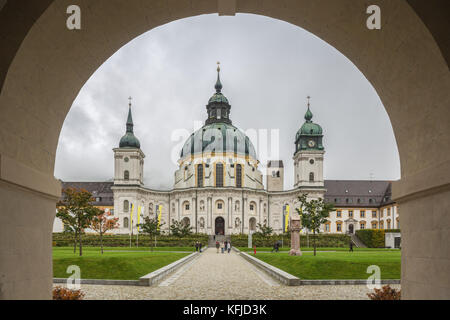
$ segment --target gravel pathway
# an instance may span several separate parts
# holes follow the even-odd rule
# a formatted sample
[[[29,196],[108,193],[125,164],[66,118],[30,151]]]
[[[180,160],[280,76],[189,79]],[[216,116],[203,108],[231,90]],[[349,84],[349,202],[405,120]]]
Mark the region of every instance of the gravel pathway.
[[[197,300],[210,299],[214,300],[231,299],[253,299],[257,300],[272,299],[330,299],[334,300],[363,299],[368,299],[366,294],[370,291],[365,285],[314,285],[290,287],[281,284],[242,258],[235,252],[217,254],[215,248],[211,248],[201,253],[200,257],[187,264],[164,280],[158,286],[152,287],[126,286],[98,285],[81,285],[82,291],[86,293],[85,299],[188,299]],[[399,289],[401,285],[392,285],[390,286]]]

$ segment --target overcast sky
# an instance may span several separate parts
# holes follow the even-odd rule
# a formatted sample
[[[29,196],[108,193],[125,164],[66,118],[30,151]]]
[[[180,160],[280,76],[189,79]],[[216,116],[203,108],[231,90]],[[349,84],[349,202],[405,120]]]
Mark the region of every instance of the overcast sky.
[[[172,189],[174,181],[175,162],[186,137],[206,119],[206,104],[213,93],[216,76],[216,62],[220,61],[223,92],[230,102],[232,124],[249,133],[262,163],[275,157],[260,151],[272,142],[261,135],[254,136],[250,133],[267,130],[269,138],[272,130],[279,130],[279,156],[285,163],[285,189],[292,188],[294,179],[293,168],[294,136],[303,123],[306,110],[306,96],[310,95],[313,121],[320,124],[324,131],[325,160],[324,165],[325,179],[400,179],[400,166],[397,146],[388,116],[375,90],[360,71],[344,56],[334,48],[312,34],[296,26],[266,17],[239,13],[234,17],[220,17],[215,14],[179,20],[149,31],[128,43],[107,60],[86,83],[75,100],[62,128],[56,156],[55,177],[67,181],[105,181],[113,178],[113,148],[118,146],[120,138],[124,135],[129,96],[133,96],[132,107],[135,133],[145,154],[144,174],[145,186],[158,189]]]

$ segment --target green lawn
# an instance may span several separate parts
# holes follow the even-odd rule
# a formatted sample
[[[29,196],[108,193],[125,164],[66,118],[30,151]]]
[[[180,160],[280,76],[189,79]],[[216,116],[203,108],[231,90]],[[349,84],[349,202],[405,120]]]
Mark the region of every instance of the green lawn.
[[[189,253],[181,252],[161,252],[163,248],[156,248],[155,252],[151,252],[146,248],[126,248],[122,247],[106,248],[104,250],[112,250],[120,252],[111,252],[107,251],[102,255],[99,248],[93,247],[87,247],[83,248],[83,256],[79,258],[78,253],[73,254],[73,247],[53,247],[53,276],[59,278],[66,278],[71,275],[66,273],[68,265],[78,265],[81,270],[81,279],[109,279],[132,280],[137,280],[142,276],[147,274],[173,262],[189,254],[193,251],[190,247]],[[164,247],[164,250],[179,251],[183,251],[188,248],[178,247]],[[138,252],[127,252],[127,250],[132,250]]]
[[[312,252],[304,252],[302,256],[291,256],[284,252],[274,253],[268,253],[258,252],[255,257],[302,279],[366,279],[371,275],[366,272],[368,266],[373,265],[379,266],[381,271],[381,279],[400,279],[401,267],[401,255],[400,251],[386,250],[382,251],[378,250],[362,250],[353,252],[340,251],[334,252],[324,252],[318,251],[315,257]]]

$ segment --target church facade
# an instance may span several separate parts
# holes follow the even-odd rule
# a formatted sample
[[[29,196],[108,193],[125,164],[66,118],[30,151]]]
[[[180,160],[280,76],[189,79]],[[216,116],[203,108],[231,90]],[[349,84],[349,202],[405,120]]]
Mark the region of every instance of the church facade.
[[[312,121],[313,115],[308,102],[303,124],[295,136],[293,152],[294,168],[294,187],[284,191],[284,166],[281,160],[269,161],[264,176],[259,167],[259,162],[253,144],[245,134],[231,123],[231,104],[223,94],[219,67],[214,93],[206,105],[207,117],[204,125],[190,136],[182,147],[172,189],[168,191],[154,190],[144,186],[143,177],[145,156],[135,135],[130,102],[125,134],[120,140],[118,148],[114,148],[114,182],[99,183],[104,193],[101,197],[93,184],[88,187],[103,209],[110,210],[119,218],[120,227],[114,233],[137,233],[137,215],[159,217],[162,230],[166,232],[175,221],[180,221],[193,227],[193,232],[224,235],[256,232],[258,224],[271,226],[275,233],[281,233],[285,227],[285,215],[299,207],[298,197],[305,192],[309,199],[324,198],[335,205],[336,211],[332,212],[328,222],[321,227],[323,233],[352,233],[358,229],[371,228],[398,229],[398,207],[390,198],[390,181],[378,181],[324,180],[323,171],[324,156],[323,133],[321,126]],[[83,183],[62,183],[68,186],[82,187]],[[262,182],[266,176],[266,189]]]
[[[298,197],[305,192],[311,199],[324,198],[323,161],[324,149],[322,143],[322,127],[312,122],[312,114],[308,107],[305,117],[306,122],[297,134],[294,155],[296,180],[295,189],[283,191],[284,166],[282,161],[269,161],[267,168],[266,180],[267,190],[263,186],[263,173],[258,169],[259,164],[253,144],[243,132],[233,125],[230,117],[231,107],[227,98],[223,95],[219,67],[215,90],[206,107],[207,118],[203,127],[193,133],[187,140],[181,150],[177,169],[174,175],[174,188],[169,191],[159,191],[146,188],[143,184],[143,169],[145,156],[140,147],[139,140],[134,136],[131,107],[129,109],[126,134],[122,137],[118,148],[113,149],[115,165],[114,184],[111,188],[114,194],[114,213],[119,216],[121,223],[120,234],[136,227],[137,218],[133,218],[133,226],[131,227],[130,204],[133,204],[134,212],[138,206],[141,214],[155,216],[160,212],[161,216],[162,230],[168,230],[174,221],[180,221],[193,227],[193,231],[208,234],[236,234],[256,231],[258,223],[272,227],[275,232],[282,232],[284,215],[288,209],[297,207]]]

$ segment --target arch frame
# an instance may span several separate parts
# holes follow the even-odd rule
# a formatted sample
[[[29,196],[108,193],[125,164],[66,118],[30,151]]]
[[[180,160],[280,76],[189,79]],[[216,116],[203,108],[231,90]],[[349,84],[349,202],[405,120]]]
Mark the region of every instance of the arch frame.
[[[5,65],[2,59],[0,106],[2,114],[9,115],[0,119],[0,203],[5,204],[3,212],[14,210],[19,213],[13,217],[0,216],[1,231],[15,244],[11,249],[0,243],[0,259],[9,263],[0,270],[9,280],[0,280],[3,289],[0,298],[50,298],[51,282],[51,228],[55,213],[54,207],[61,194],[60,183],[53,177],[54,161],[60,129],[72,103],[82,86],[102,62],[128,41],[148,30],[174,20],[196,15],[220,12],[224,14],[247,13],[258,14],[282,20],[304,28],[330,44],[350,59],[368,79],[376,90],[388,112],[399,148],[402,180],[393,184],[393,197],[402,208],[402,296],[406,298],[450,297],[450,286],[441,286],[449,276],[438,271],[450,269],[450,259],[442,259],[449,251],[449,244],[436,244],[431,251],[421,247],[418,239],[424,236],[431,238],[449,233],[448,200],[450,196],[450,150],[441,147],[450,145],[449,86],[448,51],[427,27],[434,24],[423,13],[419,16],[420,5],[411,1],[378,1],[383,13],[382,32],[368,31],[362,22],[366,19],[363,0],[333,0],[280,2],[275,0],[253,1],[230,1],[231,5],[224,5],[224,1],[188,0],[161,2],[129,1],[125,7],[118,1],[96,0],[83,13],[85,28],[78,32],[69,33],[59,26],[65,21],[65,9],[70,4],[69,0],[54,1],[44,0],[30,10],[30,16],[17,20],[17,14],[21,4],[17,1],[8,1],[0,11],[2,15],[0,32],[9,32],[12,46],[6,53]],[[422,208],[430,208],[433,219],[425,219]],[[20,274],[36,274],[30,281],[21,280]],[[425,280],[420,276],[430,270],[431,278]],[[88,7],[88,0],[79,0],[81,7]],[[29,242],[35,243],[34,250],[26,250]],[[3,20],[4,11],[15,13]],[[30,266],[29,260],[41,261],[36,265]],[[27,234],[27,239],[20,239],[17,234]],[[433,221],[445,221],[438,225]],[[74,50],[73,42],[79,44]],[[416,228],[419,220],[421,228]]]

